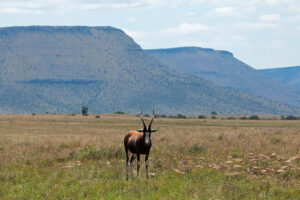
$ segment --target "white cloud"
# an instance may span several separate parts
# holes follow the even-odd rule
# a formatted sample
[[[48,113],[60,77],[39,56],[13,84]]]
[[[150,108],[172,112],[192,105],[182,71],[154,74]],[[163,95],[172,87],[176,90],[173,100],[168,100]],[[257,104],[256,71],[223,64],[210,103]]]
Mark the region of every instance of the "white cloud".
[[[193,0],[189,1],[189,4],[194,6],[196,5],[198,5],[196,6],[201,5],[207,2],[207,0]]]
[[[281,4],[294,4],[295,2],[295,0],[265,0],[266,3],[272,6],[277,6]]]
[[[259,18],[259,20],[265,22],[269,22],[280,21],[281,18],[279,14],[267,14],[265,15],[261,15]]]
[[[203,4],[204,3],[208,3],[214,6],[214,7],[218,7],[231,6],[242,8],[243,7],[255,6],[262,0],[249,0],[245,1],[239,0],[193,0],[192,2],[199,2]],[[197,3],[193,3],[195,4]]]
[[[204,31],[211,29],[207,26],[201,24],[195,23],[191,24],[185,23],[181,23],[178,27],[174,27],[168,28],[161,30],[161,33],[166,34],[189,34],[197,32]]]
[[[135,17],[132,16],[128,18],[127,21],[131,22],[132,23],[138,22],[138,19]]]
[[[294,4],[295,5],[291,5],[285,10],[288,11],[294,12],[299,14],[300,12],[300,2],[298,5]]]
[[[188,12],[187,15],[189,16],[193,16],[197,14],[194,12]]]
[[[44,13],[40,10],[30,10],[26,9],[12,8],[2,8],[1,10],[0,8],[0,13],[9,14],[23,14],[30,13],[37,14],[41,14]]]
[[[27,13],[40,14],[43,12],[42,9],[41,5],[37,2],[33,1],[21,2],[23,1],[0,1],[0,13],[9,14],[16,14]]]
[[[240,14],[238,11],[239,10],[235,7],[220,7],[216,8],[207,15],[212,16],[216,16],[214,15],[221,16],[236,16]]]
[[[277,50],[285,48],[286,46],[285,42],[284,42],[280,40],[274,39],[276,40],[272,40],[266,44],[265,48],[270,49],[277,49]]]
[[[211,17],[221,17],[226,16],[237,17],[241,17],[254,12],[255,10],[256,12],[256,7],[252,5],[247,6],[241,5],[237,5],[239,6],[233,6],[217,7],[212,10],[213,11],[208,12],[206,16]]]
[[[142,1],[135,0],[125,1],[127,2],[116,0],[112,1],[104,0],[94,1],[72,0],[45,0],[41,1],[37,0],[29,0],[25,1],[19,0],[14,1],[6,0],[0,0],[0,13],[40,13],[46,11],[63,12],[67,11],[80,10],[85,10],[108,9],[119,9],[142,8],[152,8],[161,6],[165,6],[170,2],[154,0],[140,0]],[[176,3],[172,1],[174,6],[177,6],[185,0],[177,0]]]
[[[280,25],[276,23],[266,23],[262,22],[256,23],[242,22],[240,23],[236,23],[234,27],[237,29],[242,30],[254,30],[269,29],[273,29],[278,27]]]
[[[248,46],[248,42],[246,38],[244,36],[240,35],[233,35],[231,39],[233,44],[235,45],[242,46]]]
[[[138,40],[143,39],[145,39],[151,35],[151,34],[152,33],[143,31],[137,30],[139,31],[133,31],[126,29],[122,29],[123,31],[131,37]]]
[[[266,3],[273,6],[278,5],[280,2],[280,0],[265,0]]]

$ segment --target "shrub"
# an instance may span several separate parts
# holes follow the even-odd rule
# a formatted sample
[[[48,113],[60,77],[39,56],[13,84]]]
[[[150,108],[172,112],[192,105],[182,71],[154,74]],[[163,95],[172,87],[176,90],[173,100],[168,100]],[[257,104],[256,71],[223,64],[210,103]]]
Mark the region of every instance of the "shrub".
[[[226,119],[230,120],[235,120],[236,118],[231,116]]]
[[[176,118],[186,119],[187,117],[185,115],[181,114],[177,114]]]
[[[294,115],[290,115],[285,118],[287,120],[297,120],[297,117],[293,116]]]
[[[248,118],[251,120],[259,120],[259,117],[256,115],[252,115]]]
[[[100,115],[96,115],[95,118],[100,118]]]
[[[271,140],[272,145],[273,144],[277,144],[282,143],[282,142],[281,138],[277,137],[272,137]]]
[[[84,116],[88,116],[88,107],[86,106],[82,106],[82,115]]]
[[[200,115],[199,114],[198,119],[206,119],[206,116],[202,115]]]
[[[212,111],[211,114],[212,115],[217,115],[217,112],[216,111]]]
[[[113,114],[125,114],[125,112],[119,111],[118,111]]]
[[[168,116],[164,114],[161,115],[156,115],[157,118],[166,118]]]
[[[239,118],[242,120],[247,120],[248,118],[244,116]]]
[[[191,153],[205,153],[206,152],[206,148],[203,146],[198,145],[200,144],[194,144],[192,147],[188,148],[188,152]]]

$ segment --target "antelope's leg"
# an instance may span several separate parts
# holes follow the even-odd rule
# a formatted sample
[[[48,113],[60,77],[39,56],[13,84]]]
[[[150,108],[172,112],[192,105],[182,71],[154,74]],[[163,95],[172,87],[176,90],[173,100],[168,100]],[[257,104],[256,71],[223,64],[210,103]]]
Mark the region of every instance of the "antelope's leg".
[[[130,161],[131,172],[132,180],[134,178],[133,173],[133,161],[135,158],[133,154],[132,155]]]
[[[140,164],[140,154],[137,154],[137,178],[139,174]]]
[[[128,180],[128,168],[129,162],[128,149],[125,149],[126,153],[126,180]]]
[[[146,174],[146,178],[148,178],[148,155],[150,154],[146,154],[145,158],[145,162]]]

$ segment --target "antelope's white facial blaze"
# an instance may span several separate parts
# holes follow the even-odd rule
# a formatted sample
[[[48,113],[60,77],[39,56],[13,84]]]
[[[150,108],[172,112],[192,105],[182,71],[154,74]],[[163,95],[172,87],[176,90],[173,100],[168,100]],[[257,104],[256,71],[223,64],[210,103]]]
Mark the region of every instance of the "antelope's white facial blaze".
[[[145,135],[145,145],[149,146],[150,144],[150,139],[151,133],[148,131],[144,133]]]

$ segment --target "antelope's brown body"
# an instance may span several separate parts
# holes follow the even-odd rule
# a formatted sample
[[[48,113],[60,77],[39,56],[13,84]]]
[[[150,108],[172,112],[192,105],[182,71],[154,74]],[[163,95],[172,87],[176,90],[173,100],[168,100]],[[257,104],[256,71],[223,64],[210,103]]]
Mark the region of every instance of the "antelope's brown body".
[[[136,154],[149,154],[151,146],[152,146],[151,139],[150,140],[150,145],[146,146],[144,144],[144,138],[145,136],[143,132],[133,131],[131,131],[125,136],[124,141],[125,151],[126,149],[127,148],[131,153]]]

